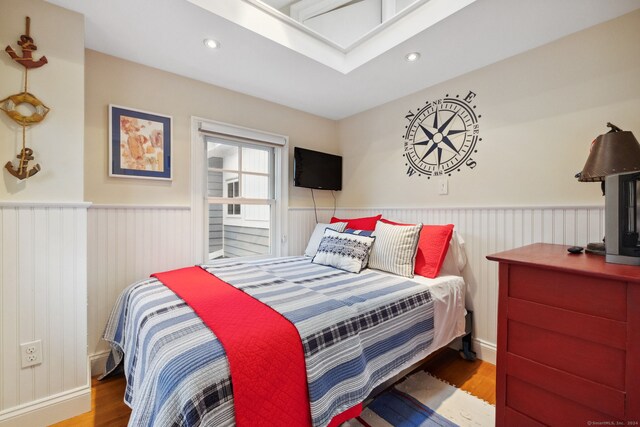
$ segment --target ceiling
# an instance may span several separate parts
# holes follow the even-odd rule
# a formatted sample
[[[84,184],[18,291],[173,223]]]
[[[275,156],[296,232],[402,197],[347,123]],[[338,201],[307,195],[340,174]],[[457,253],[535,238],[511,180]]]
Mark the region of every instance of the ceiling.
[[[242,26],[246,29],[344,74],[348,74],[359,67],[447,18],[477,0],[299,0],[289,7],[303,6],[290,17],[269,6],[262,0],[238,0],[231,2],[216,0],[187,0],[207,11]]]
[[[275,18],[254,5],[254,0],[120,0],[98,1],[72,0],[47,0],[51,3],[85,14],[85,42],[87,48],[271,101],[331,119],[340,119],[442,82],[640,8],[639,0],[465,0],[430,0],[424,5],[452,2],[459,6],[458,10],[413,35],[405,33],[414,16],[413,12],[363,44],[347,51],[337,49],[329,55],[328,44],[293,32],[288,24],[269,22]],[[212,38],[221,42],[221,48],[212,50],[203,45],[204,38]],[[412,64],[404,60],[405,54],[418,50],[423,57]],[[238,14],[233,9],[240,4],[257,10]],[[385,31],[394,40],[394,44],[383,38]],[[261,34],[267,26],[269,35]],[[203,9],[216,9],[218,13]]]
[[[370,59],[425,29],[475,0],[293,0],[245,0],[232,3],[239,13],[235,16],[226,16],[215,0],[188,0],[212,12],[236,22],[243,21],[242,7],[249,7],[242,2],[252,4],[280,21],[277,26],[278,32],[282,31],[283,23],[289,37],[296,38],[297,30],[321,41],[343,53],[347,53],[387,29],[395,22],[402,21],[402,31],[385,31],[385,36],[405,34],[405,36],[391,43],[382,43],[378,40],[373,41],[378,51]],[[320,61],[346,74],[369,59],[364,60],[359,64],[349,67],[329,63],[320,57]],[[265,20],[261,19],[261,25],[252,29],[251,25],[241,24],[254,32],[270,37],[263,30]],[[280,41],[275,37],[269,38],[299,52],[296,44],[287,39]],[[314,58],[313,52],[300,52]],[[412,19],[402,19],[411,13]],[[431,4],[421,8],[427,1]],[[417,17],[419,11],[422,16]]]

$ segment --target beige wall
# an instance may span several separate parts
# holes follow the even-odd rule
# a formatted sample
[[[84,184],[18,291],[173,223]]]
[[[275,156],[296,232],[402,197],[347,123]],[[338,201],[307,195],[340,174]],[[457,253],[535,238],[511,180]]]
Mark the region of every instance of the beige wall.
[[[34,150],[35,161],[29,165],[40,163],[41,171],[29,179],[20,181],[7,172],[4,166],[7,161],[17,162],[16,156],[22,149],[22,128],[0,111],[0,164],[2,168],[2,184],[0,188],[0,201],[81,201],[83,197],[83,142],[84,120],[84,21],[81,15],[38,0],[1,0],[0,5],[0,41],[2,48],[9,44],[20,54],[16,41],[25,31],[25,16],[31,16],[31,35],[38,49],[33,56],[38,59],[43,55],[47,57],[48,64],[29,72],[29,91],[51,109],[44,121],[27,129],[27,146]],[[4,51],[0,51],[0,100],[23,91],[24,68],[15,63]]]
[[[609,121],[640,136],[640,10],[517,56],[343,120],[339,122],[340,147],[344,158],[344,181],[338,204],[345,207],[393,207],[555,205],[604,203],[597,183],[577,183],[573,177],[585,164],[591,140],[607,130],[605,122]],[[473,171],[466,168],[448,178],[449,196],[438,195],[437,179],[407,175],[403,156],[403,135],[406,123],[405,114],[428,101],[455,94],[466,95],[470,89],[478,94],[475,100],[483,141],[477,144],[477,166]],[[422,61],[429,61],[428,49],[424,48]],[[457,54],[465,54],[462,45]]]
[[[190,205],[190,177],[191,117],[195,116],[289,136],[290,152],[296,146],[325,151],[339,153],[336,122],[242,94],[102,54],[91,50],[86,50],[86,105],[85,200],[102,204],[169,204]],[[108,177],[108,107],[109,103],[173,116],[173,182]],[[309,190],[290,187],[290,206],[307,206],[311,204]],[[324,195],[320,203],[329,206],[329,195]]]
[[[10,44],[15,50],[18,37],[25,32],[25,16],[31,16],[31,34],[38,48],[34,57],[46,56],[49,64],[29,72],[29,90],[52,109],[47,117],[28,132],[27,146],[33,149],[42,171],[21,183],[4,169],[4,163],[15,158],[21,147],[21,128],[0,112],[0,163],[3,167],[0,189],[0,426],[43,426],[86,412],[91,408],[91,389],[87,369],[87,307],[86,258],[87,208],[83,201],[84,99],[84,20],[82,16],[40,0],[0,0],[0,48]],[[0,99],[22,91],[23,69],[0,50]],[[39,340],[42,350],[42,363],[22,369],[20,345]]]
[[[345,207],[480,206],[598,204],[602,202],[598,184],[578,183],[572,176],[584,166],[591,140],[606,130],[607,120],[640,135],[640,55],[633,55],[640,41],[640,12],[635,12],[498,63],[337,122],[308,114],[263,100],[88,50],[86,56],[85,200],[103,204],[190,204],[189,185],[190,116],[197,116],[290,136],[290,147],[300,146],[344,155],[344,190],[338,194],[339,205]],[[479,165],[473,170],[465,169],[448,177],[449,195],[438,195],[436,179],[406,175],[403,153],[404,114],[418,106],[449,94],[464,94],[474,90],[482,138],[474,158]],[[174,116],[173,182],[112,178],[108,176],[108,107],[110,103]],[[290,186],[290,206],[311,206],[310,191]],[[331,206],[333,202],[328,192],[318,192],[320,206]]]

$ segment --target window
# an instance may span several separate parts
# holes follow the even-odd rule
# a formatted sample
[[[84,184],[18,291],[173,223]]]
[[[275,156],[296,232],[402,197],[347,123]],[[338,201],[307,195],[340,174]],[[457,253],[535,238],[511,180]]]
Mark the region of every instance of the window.
[[[270,146],[235,141],[213,137],[206,137],[208,166],[207,197],[209,220],[209,258],[252,256],[272,254],[272,226],[275,201],[274,183],[275,179],[274,168],[275,148]]]
[[[227,183],[227,198],[240,198],[239,187],[239,180],[235,180]],[[228,204],[227,215],[241,215],[241,209],[239,204]]]
[[[191,184],[192,191],[191,206],[194,261],[200,262],[219,257],[245,256],[258,253],[279,256],[288,254],[287,232],[288,228],[288,172],[289,160],[288,137],[229,124],[192,117]],[[237,181],[237,186],[232,189],[233,197],[229,197],[228,183]],[[229,205],[232,205],[233,214],[229,215]],[[236,204],[240,209],[236,215]]]

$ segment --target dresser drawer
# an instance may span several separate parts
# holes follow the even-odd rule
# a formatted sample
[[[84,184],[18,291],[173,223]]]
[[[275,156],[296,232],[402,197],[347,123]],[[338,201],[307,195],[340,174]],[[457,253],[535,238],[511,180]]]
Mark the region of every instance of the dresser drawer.
[[[541,423],[552,426],[583,426],[592,425],[586,423],[612,422],[619,421],[614,418],[591,408],[584,406],[555,394],[552,390],[547,390],[540,388],[514,377],[507,376],[506,381],[507,395],[506,406],[528,416]]]
[[[627,304],[626,299],[626,284],[623,282],[557,271],[540,269],[522,265],[511,265],[509,271],[509,281],[508,296],[551,306],[615,320],[626,321]]]
[[[545,425],[509,407],[505,407],[505,414],[506,426],[531,427],[545,427]]]
[[[624,390],[625,384],[625,372],[626,352],[621,350],[550,331],[513,321],[508,322],[508,332],[507,353],[511,353],[553,368],[620,390]]]
[[[550,331],[624,350],[627,345],[627,323],[568,310],[514,298],[508,298],[508,319]]]
[[[589,408],[598,408],[598,411],[616,418],[624,418],[626,398],[625,392],[555,369],[509,353],[507,357],[507,375],[521,380],[544,390],[548,390],[561,397]]]

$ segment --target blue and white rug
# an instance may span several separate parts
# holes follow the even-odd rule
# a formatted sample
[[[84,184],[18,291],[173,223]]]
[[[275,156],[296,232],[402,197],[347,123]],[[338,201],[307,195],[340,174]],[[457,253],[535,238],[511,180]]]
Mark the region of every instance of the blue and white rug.
[[[428,372],[421,371],[414,374],[377,397],[365,408],[360,417],[343,424],[342,427],[370,427],[457,426],[468,427],[495,426],[495,407],[484,401],[464,391],[454,387],[432,376]]]

